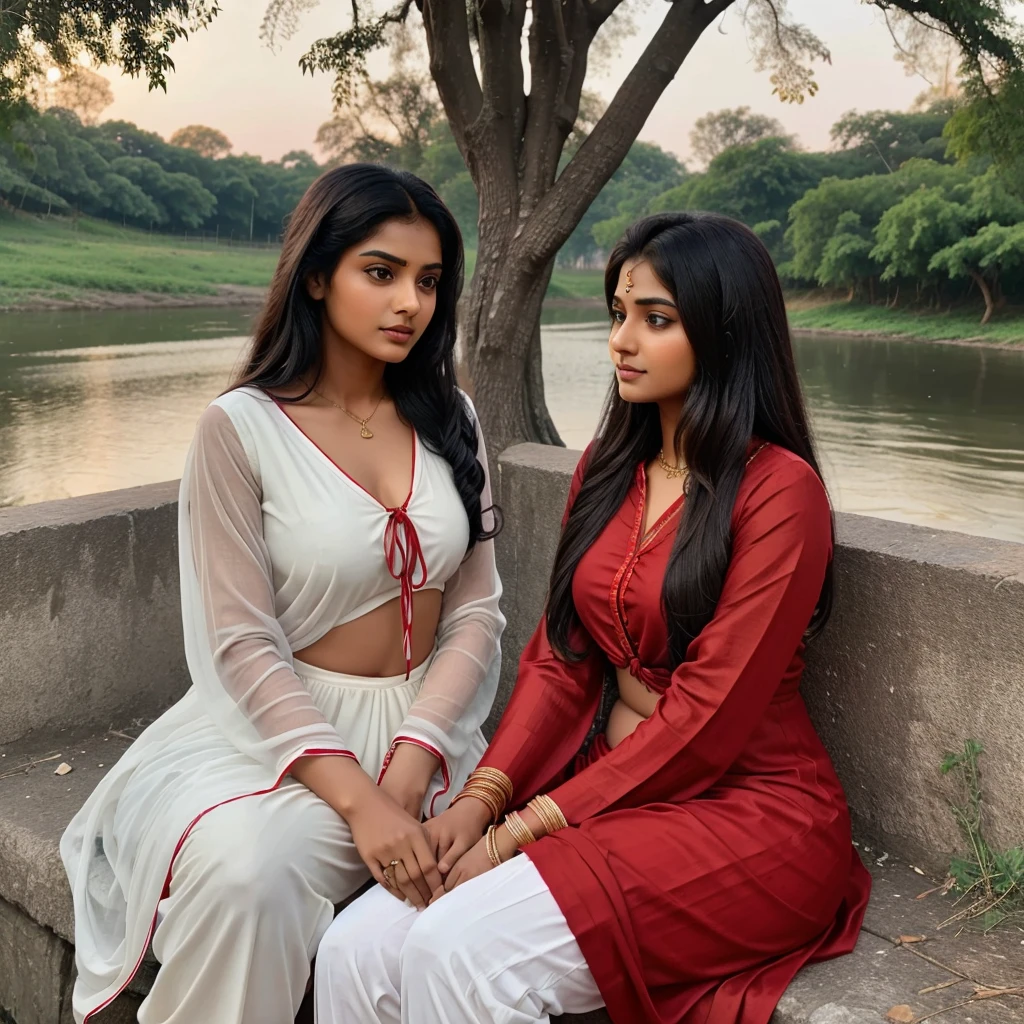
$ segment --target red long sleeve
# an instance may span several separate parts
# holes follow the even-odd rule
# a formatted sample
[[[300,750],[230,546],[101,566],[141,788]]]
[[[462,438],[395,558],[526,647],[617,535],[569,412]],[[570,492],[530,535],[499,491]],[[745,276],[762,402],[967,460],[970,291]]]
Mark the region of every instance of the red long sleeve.
[[[652,716],[613,750],[549,793],[571,825],[609,809],[672,799],[676,802],[694,797],[717,782],[737,758],[768,707],[798,649],[819,596],[831,549],[830,512],[826,492],[810,466],[791,455],[770,473],[760,475],[735,511],[732,556],[714,618],[690,645],[686,661],[674,671],[669,687]],[[535,712],[543,718],[546,705]]]
[[[568,663],[558,658],[547,643],[546,616],[541,621],[523,653],[515,689],[495,735],[480,764],[500,769],[513,781],[513,806],[520,805],[537,793],[543,791],[557,779],[581,748],[598,709],[602,691],[603,665],[599,651],[580,662]]]

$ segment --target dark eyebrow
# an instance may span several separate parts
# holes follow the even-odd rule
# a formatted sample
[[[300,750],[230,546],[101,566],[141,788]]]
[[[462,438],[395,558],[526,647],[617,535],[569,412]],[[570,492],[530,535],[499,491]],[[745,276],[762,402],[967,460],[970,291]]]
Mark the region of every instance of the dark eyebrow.
[[[358,254],[361,256],[374,256],[396,264],[403,267],[408,265],[406,260],[397,257],[380,250],[371,250]]]
[[[383,251],[379,250],[371,250],[358,254],[361,256],[371,256],[380,258],[398,265],[404,267],[408,265],[407,261]],[[424,266],[423,270],[443,270],[443,263],[432,263]]]
[[[672,301],[664,298],[654,297],[649,298],[638,298],[634,300],[635,304],[641,306],[646,306],[663,305],[677,310],[678,308]],[[612,305],[622,305],[622,301],[617,294],[612,296]]]

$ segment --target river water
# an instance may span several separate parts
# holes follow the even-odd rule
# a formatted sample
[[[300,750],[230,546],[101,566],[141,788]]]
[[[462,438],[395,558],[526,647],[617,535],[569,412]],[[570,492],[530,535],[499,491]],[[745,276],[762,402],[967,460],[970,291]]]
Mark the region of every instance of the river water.
[[[21,504],[173,479],[179,475],[195,422],[207,402],[225,387],[244,343],[252,312],[229,309],[180,309],[0,314],[0,505]],[[834,504],[842,510],[1024,542],[1024,351],[824,337],[798,337],[796,355]],[[583,447],[592,435],[611,377],[605,346],[606,324],[589,311],[550,310],[543,332],[544,375],[553,419],[569,447]]]

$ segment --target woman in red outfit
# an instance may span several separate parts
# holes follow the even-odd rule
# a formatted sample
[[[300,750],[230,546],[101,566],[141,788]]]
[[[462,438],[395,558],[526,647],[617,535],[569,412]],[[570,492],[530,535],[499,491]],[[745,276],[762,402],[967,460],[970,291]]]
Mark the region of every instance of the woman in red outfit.
[[[527,1022],[606,1005],[615,1024],[765,1024],[801,966],[853,950],[868,897],[870,880],[853,848],[845,796],[799,694],[805,641],[822,627],[831,603],[832,518],[809,432],[793,358],[781,289],[768,252],[749,229],[720,215],[672,213],[634,224],[611,255],[605,280],[611,323],[609,350],[617,377],[601,426],[573,477],[545,615],[523,654],[512,699],[480,766],[449,810],[428,824],[446,885],[421,915],[377,889],[341,914],[320,947],[316,999],[321,1024]],[[606,718],[602,695],[616,695]]]

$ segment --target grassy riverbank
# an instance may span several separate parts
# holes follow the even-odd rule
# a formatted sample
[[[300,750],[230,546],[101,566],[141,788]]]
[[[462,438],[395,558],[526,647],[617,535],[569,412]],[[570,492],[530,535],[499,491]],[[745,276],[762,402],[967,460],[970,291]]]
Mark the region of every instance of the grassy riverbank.
[[[259,249],[168,237],[127,229],[89,218],[46,220],[0,212],[0,309],[41,309],[72,305],[118,307],[169,304],[179,301],[256,301],[270,279],[278,257],[277,249]]]
[[[277,248],[252,248],[193,237],[187,240],[143,232],[84,217],[74,221],[63,218],[42,218],[0,211],[0,311],[72,307],[125,308],[170,305],[238,305],[259,303],[278,259]],[[866,336],[1024,345],[1024,308],[1000,310],[989,325],[980,326],[981,307],[965,307],[942,313],[848,303],[837,297],[815,291],[788,295],[790,321],[795,328]],[[594,305],[596,320],[603,316],[603,273],[599,270],[572,271],[559,269],[554,272],[548,294],[551,306]],[[476,253],[467,251],[467,276],[472,273]]]
[[[85,217],[74,222],[64,218],[46,219],[0,211],[0,310],[24,310],[69,307],[130,308],[139,306],[257,303],[270,280],[279,255],[278,248],[251,248],[194,236],[188,239],[144,232]],[[553,276],[549,297],[569,303],[601,299],[603,274],[599,271],[558,271]],[[467,273],[471,275],[476,253],[467,251]]]
[[[1024,308],[1006,308],[997,312],[989,324],[980,325],[983,306],[959,307],[946,312],[923,311],[903,308],[887,309],[882,306],[834,301],[815,293],[789,294],[787,301],[790,322],[793,328],[864,336],[942,341],[958,341],[991,344],[1024,345]]]

